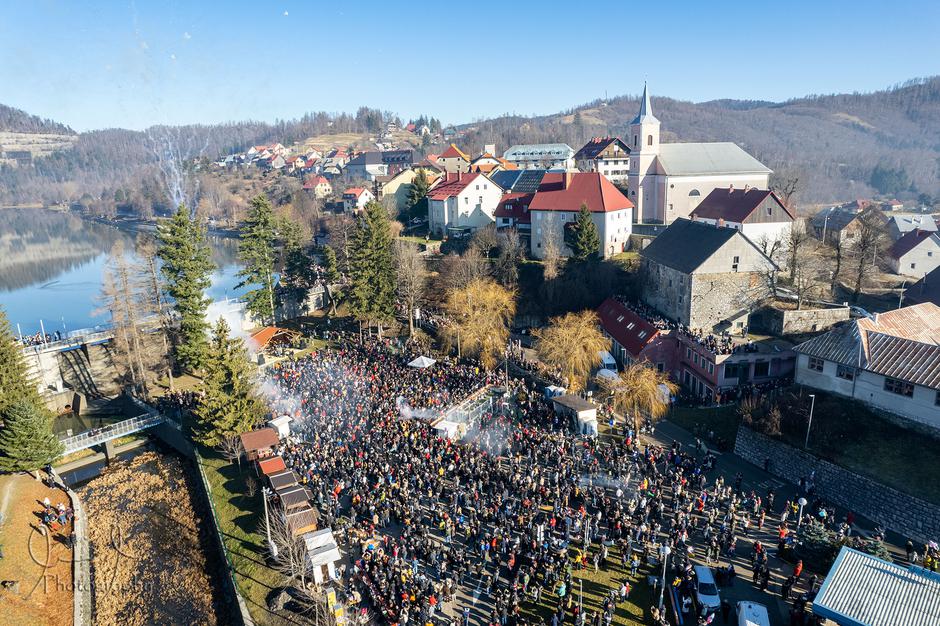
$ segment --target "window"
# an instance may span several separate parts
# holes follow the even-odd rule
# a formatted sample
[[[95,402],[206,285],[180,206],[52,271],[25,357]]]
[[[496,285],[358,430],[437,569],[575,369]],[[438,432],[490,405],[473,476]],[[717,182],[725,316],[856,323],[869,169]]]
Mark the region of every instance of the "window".
[[[767,209],[767,214],[768,216],[772,215],[772,207],[768,206]]]
[[[637,145],[638,140],[638,136],[636,134],[633,139],[633,144],[635,148]]]
[[[691,359],[691,349],[689,348],[687,348],[687,359]]]
[[[911,263],[910,265],[910,269],[915,269],[916,267],[916,263]]]
[[[824,360],[814,357],[809,357],[808,364],[808,368],[818,372],[822,372],[824,367]]]
[[[624,317],[625,316],[621,315],[619,317],[618,315],[617,321],[618,323],[623,321]],[[628,327],[629,329],[629,326]]]
[[[759,361],[755,362],[754,369],[754,377],[765,377],[769,376],[769,362],[765,361]]]
[[[633,322],[631,322],[627,325],[627,329],[630,330],[634,328],[635,327],[635,323]]]
[[[689,192],[689,197],[697,197],[701,196],[700,190],[694,189]]]
[[[935,399],[935,404],[936,406],[940,406],[940,392],[939,390],[936,394]]]
[[[714,373],[714,363],[710,361],[707,363],[709,375]]]
[[[469,204],[469,197],[465,197],[464,200],[465,198],[465,204]]]
[[[647,141],[647,145],[650,146],[654,145],[653,144],[653,137],[652,135],[648,135]]]
[[[932,251],[928,251],[927,254],[928,257],[932,257],[933,252]]]
[[[479,190],[480,189],[480,185],[478,183],[476,186],[476,190]]]
[[[643,339],[646,337],[647,333],[647,331],[642,331],[638,334],[638,338],[642,340]]]
[[[908,397],[913,397],[913,384],[897,379],[885,377],[884,389],[889,392]]]
[[[657,363],[656,366],[658,372],[663,373],[664,371],[664,364],[662,363]],[[938,393],[938,399],[940,399],[940,393]]]
[[[855,369],[844,365],[839,365],[837,368],[836,376],[842,379],[850,381],[854,380],[855,374]]]
[[[738,271],[739,261],[739,256],[734,256],[733,259],[732,264],[732,268],[731,266],[732,271]]]

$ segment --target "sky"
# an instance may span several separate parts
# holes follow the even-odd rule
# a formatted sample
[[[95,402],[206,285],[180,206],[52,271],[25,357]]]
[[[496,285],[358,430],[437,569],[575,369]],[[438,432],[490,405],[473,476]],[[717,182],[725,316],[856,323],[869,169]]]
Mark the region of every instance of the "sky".
[[[787,3],[749,1],[597,2],[514,1],[508,2],[323,2],[319,0],[138,0],[134,1],[6,0],[0,4],[0,102],[69,125],[78,131],[117,127],[140,129],[155,125],[297,118],[307,111],[352,112],[363,105],[395,112],[405,119],[425,113],[448,123],[464,123],[505,113],[548,115],[601,97],[639,93],[647,80],[652,94],[699,102],[721,98],[780,100],[812,94],[879,90],[912,78],[940,74],[940,4],[932,0],[881,2],[866,0],[793,0]]]

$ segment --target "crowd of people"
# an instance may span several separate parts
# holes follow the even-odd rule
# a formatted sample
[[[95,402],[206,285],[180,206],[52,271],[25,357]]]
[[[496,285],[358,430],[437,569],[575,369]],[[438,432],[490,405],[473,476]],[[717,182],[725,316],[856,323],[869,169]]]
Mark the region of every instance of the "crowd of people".
[[[339,347],[278,364],[269,371],[273,412],[293,416],[292,432],[278,451],[312,493],[324,526],[332,527],[352,562],[345,571],[348,597],[360,597],[389,624],[532,624],[609,626],[640,572],[656,572],[663,545],[671,548],[669,581],[679,589],[691,589],[693,556],[717,566],[720,580],[733,580],[735,556],[752,552],[755,582],[766,590],[772,581],[765,549],[752,533],[773,524],[782,542],[793,541],[791,502],[775,502],[773,492],[744,491],[740,475],[730,482],[714,471],[715,457],[705,449],[685,451],[678,444],[664,448],[643,442],[626,426],[621,437],[579,438],[530,382],[512,379],[507,398],[500,397],[472,424],[462,442],[439,436],[433,426],[447,408],[489,385],[504,385],[503,373],[489,374],[474,365],[443,359],[429,369],[408,368],[409,354],[392,354],[384,345],[339,338]],[[580,567],[611,572],[611,594],[597,611],[587,611],[580,601],[573,574]],[[795,604],[794,624],[816,623],[804,605],[816,590],[797,576],[786,592],[804,602]],[[817,500],[810,515],[827,509]],[[687,616],[693,622],[715,616]]]
[[[22,335],[20,338],[21,342],[24,346],[37,346],[61,340],[63,337],[62,331],[57,330],[52,333],[43,333],[38,331],[33,334]]]

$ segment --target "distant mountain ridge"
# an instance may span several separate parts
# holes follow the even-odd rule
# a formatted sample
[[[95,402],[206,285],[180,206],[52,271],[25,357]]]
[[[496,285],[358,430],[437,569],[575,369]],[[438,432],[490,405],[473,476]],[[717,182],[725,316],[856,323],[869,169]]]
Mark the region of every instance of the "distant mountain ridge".
[[[774,170],[777,178],[800,178],[799,204],[826,203],[881,194],[915,203],[924,195],[940,200],[940,77],[913,80],[878,92],[806,96],[781,102],[723,99],[695,103],[657,96],[652,85],[652,107],[662,123],[662,141],[734,141]],[[0,168],[0,203],[71,202],[81,197],[110,195],[137,198],[136,205],[157,200],[165,187],[163,161],[170,155],[184,163],[197,158],[211,159],[252,145],[277,141],[287,145],[319,135],[339,133],[379,133],[384,125],[382,112],[363,107],[355,114],[312,113],[292,121],[234,123],[151,128],[143,132],[118,129],[99,130],[75,135],[69,127],[0,104],[0,132],[71,134],[61,151],[35,159],[28,167]],[[507,115],[459,126],[464,133],[457,143],[466,151],[476,155],[485,144],[496,143],[499,152],[516,143],[566,142],[576,149],[594,135],[625,135],[638,108],[638,97],[622,96],[605,101],[597,100],[557,114],[529,117]],[[878,190],[871,185],[886,180],[892,181]],[[427,147],[432,152],[443,150],[440,144]],[[874,176],[879,170],[889,176]]]

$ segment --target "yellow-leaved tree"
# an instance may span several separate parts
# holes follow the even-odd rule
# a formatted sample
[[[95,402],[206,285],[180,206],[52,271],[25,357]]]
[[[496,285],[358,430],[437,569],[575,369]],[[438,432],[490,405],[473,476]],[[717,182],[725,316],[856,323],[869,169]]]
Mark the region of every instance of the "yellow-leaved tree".
[[[679,389],[666,373],[658,371],[649,364],[641,363],[631,365],[616,378],[602,384],[610,394],[612,408],[623,415],[628,419],[632,418],[635,432],[639,432],[641,418],[645,416],[654,422],[665,415],[669,407],[669,398]]]
[[[447,311],[452,323],[444,328],[449,340],[456,343],[459,354],[471,354],[476,356],[486,369],[491,369],[498,364],[499,358],[507,346],[510,324],[515,315],[516,308],[515,293],[488,279],[473,279],[466,287],[450,290],[446,305]]]
[[[599,329],[599,322],[596,312],[589,310],[576,313],[571,313],[552,318],[548,327],[535,332],[537,353],[542,362],[558,369],[567,380],[568,390],[573,393],[584,388],[592,369],[601,363],[600,352],[610,347],[610,342]]]

